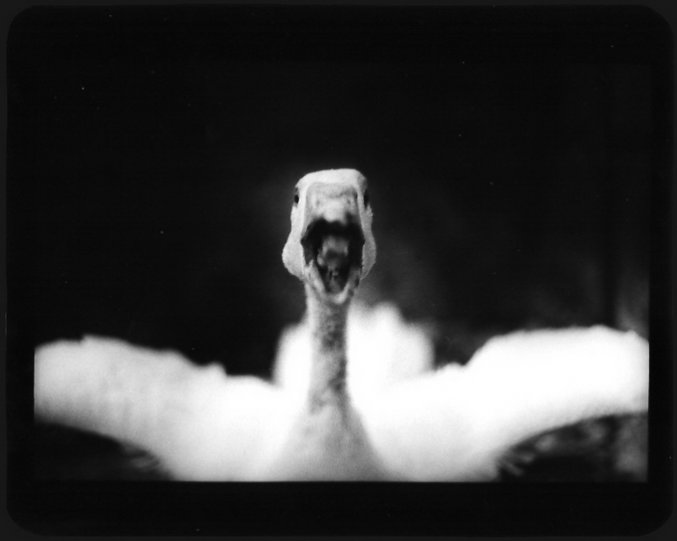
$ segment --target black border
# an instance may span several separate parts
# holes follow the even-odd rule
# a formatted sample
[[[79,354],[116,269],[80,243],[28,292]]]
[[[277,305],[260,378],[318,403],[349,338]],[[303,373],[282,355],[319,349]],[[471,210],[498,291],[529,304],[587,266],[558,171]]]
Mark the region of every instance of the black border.
[[[22,336],[8,338],[6,374],[8,437],[8,510],[15,523],[33,532],[66,535],[98,534],[151,535],[279,535],[330,534],[341,535],[546,535],[550,534],[641,535],[658,528],[669,516],[672,509],[672,447],[674,371],[671,364],[651,365],[650,476],[648,483],[608,485],[568,484],[557,485],[375,484],[314,484],[76,483],[32,483],[26,473],[30,406],[24,390],[33,386],[30,375],[13,370],[13,360],[32,357],[32,344]],[[674,298],[670,260],[674,228],[673,147],[673,46],[670,25],[659,15],[644,8],[585,8],[578,23],[611,31],[631,16],[655,28],[656,46],[653,67],[658,78],[663,81],[654,98],[665,107],[656,113],[655,179],[652,196],[651,357],[673,359],[670,337],[674,315],[668,302]],[[8,205],[8,318],[13,314],[11,283],[12,269],[12,201]],[[316,6],[294,7],[300,25],[322,16]],[[511,24],[529,24],[529,9],[516,8]],[[362,15],[380,20],[386,7],[359,7]],[[487,23],[505,16],[507,8],[485,8]],[[334,22],[320,31],[329,40]],[[297,49],[296,54],[322,54],[317,50]],[[563,7],[553,7],[549,13],[567,13]],[[268,6],[263,10],[278,10],[284,8]],[[428,42],[434,45],[434,37],[427,35]],[[418,8],[423,13],[432,8]],[[443,19],[436,21],[443,28]]]

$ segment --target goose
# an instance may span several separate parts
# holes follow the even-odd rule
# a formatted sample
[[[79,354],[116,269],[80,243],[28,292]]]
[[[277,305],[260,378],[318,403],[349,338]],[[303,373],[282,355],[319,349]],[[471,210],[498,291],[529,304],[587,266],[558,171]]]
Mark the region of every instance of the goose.
[[[649,347],[647,341],[633,332],[623,332],[602,326],[521,331],[490,338],[465,365],[450,365],[434,370],[425,341],[411,349],[411,365],[407,365],[407,348],[389,368],[388,333],[373,332],[373,348],[348,360],[349,309],[356,290],[376,261],[376,245],[372,230],[373,215],[365,176],[353,169],[330,169],[307,174],[296,183],[291,212],[291,229],[281,256],[286,269],[303,283],[307,306],[305,322],[282,339],[273,383],[251,376],[229,376],[220,365],[197,366],[176,351],[147,349],[119,339],[87,336],[81,340],[52,342],[36,347],[34,366],[34,408],[36,419],[99,434],[139,448],[156,457],[173,479],[199,481],[490,481],[496,479],[502,456],[516,444],[551,429],[602,416],[646,412],[648,408]],[[359,387],[359,364],[381,363],[368,384]],[[390,328],[406,328],[392,307],[376,319],[390,321]],[[294,372],[308,370],[307,377],[294,386]],[[286,352],[303,351],[296,360]],[[373,382],[380,377],[386,382],[380,385]],[[303,341],[306,349],[292,346]]]

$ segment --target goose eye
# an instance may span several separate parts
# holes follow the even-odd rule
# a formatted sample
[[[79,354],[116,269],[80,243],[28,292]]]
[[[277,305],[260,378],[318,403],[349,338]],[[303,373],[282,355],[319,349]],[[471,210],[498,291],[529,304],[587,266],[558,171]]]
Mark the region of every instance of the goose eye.
[[[294,196],[294,205],[297,205],[299,202],[299,197],[298,190],[296,190]]]
[[[363,195],[364,206],[368,208],[370,204],[370,200],[368,190],[365,190],[364,194]]]

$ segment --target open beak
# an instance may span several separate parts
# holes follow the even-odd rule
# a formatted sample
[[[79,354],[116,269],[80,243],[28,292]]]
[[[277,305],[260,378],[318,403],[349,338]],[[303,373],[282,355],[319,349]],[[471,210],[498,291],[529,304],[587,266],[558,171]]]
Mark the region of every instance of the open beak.
[[[362,269],[362,256],[365,240],[357,210],[357,205],[337,205],[334,200],[333,204],[319,204],[310,214],[305,226],[301,241],[303,248],[305,268],[314,287],[320,292],[336,302],[342,302],[350,296],[359,283]]]

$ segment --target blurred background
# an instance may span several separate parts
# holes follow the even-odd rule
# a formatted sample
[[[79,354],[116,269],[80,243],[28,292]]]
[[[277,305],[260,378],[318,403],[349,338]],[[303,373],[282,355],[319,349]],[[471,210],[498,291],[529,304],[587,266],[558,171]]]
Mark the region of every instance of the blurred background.
[[[303,288],[282,266],[280,255],[288,230],[294,183],[305,173],[324,168],[356,167],[370,180],[378,261],[358,294],[365,303],[394,302],[408,320],[426,325],[440,362],[465,362],[489,335],[516,329],[602,323],[648,336],[648,272],[651,186],[666,170],[656,151],[665,96],[655,62],[663,42],[655,19],[643,10],[440,8],[157,8],[37,8],[23,12],[13,22],[8,45],[8,172],[9,334],[34,344],[91,334],[119,337],[138,344],[179,350],[196,362],[222,361],[229,373],[268,376],[281,329],[303,317]],[[46,430],[37,440],[59,454]],[[59,476],[59,466],[43,463],[43,474]]]

